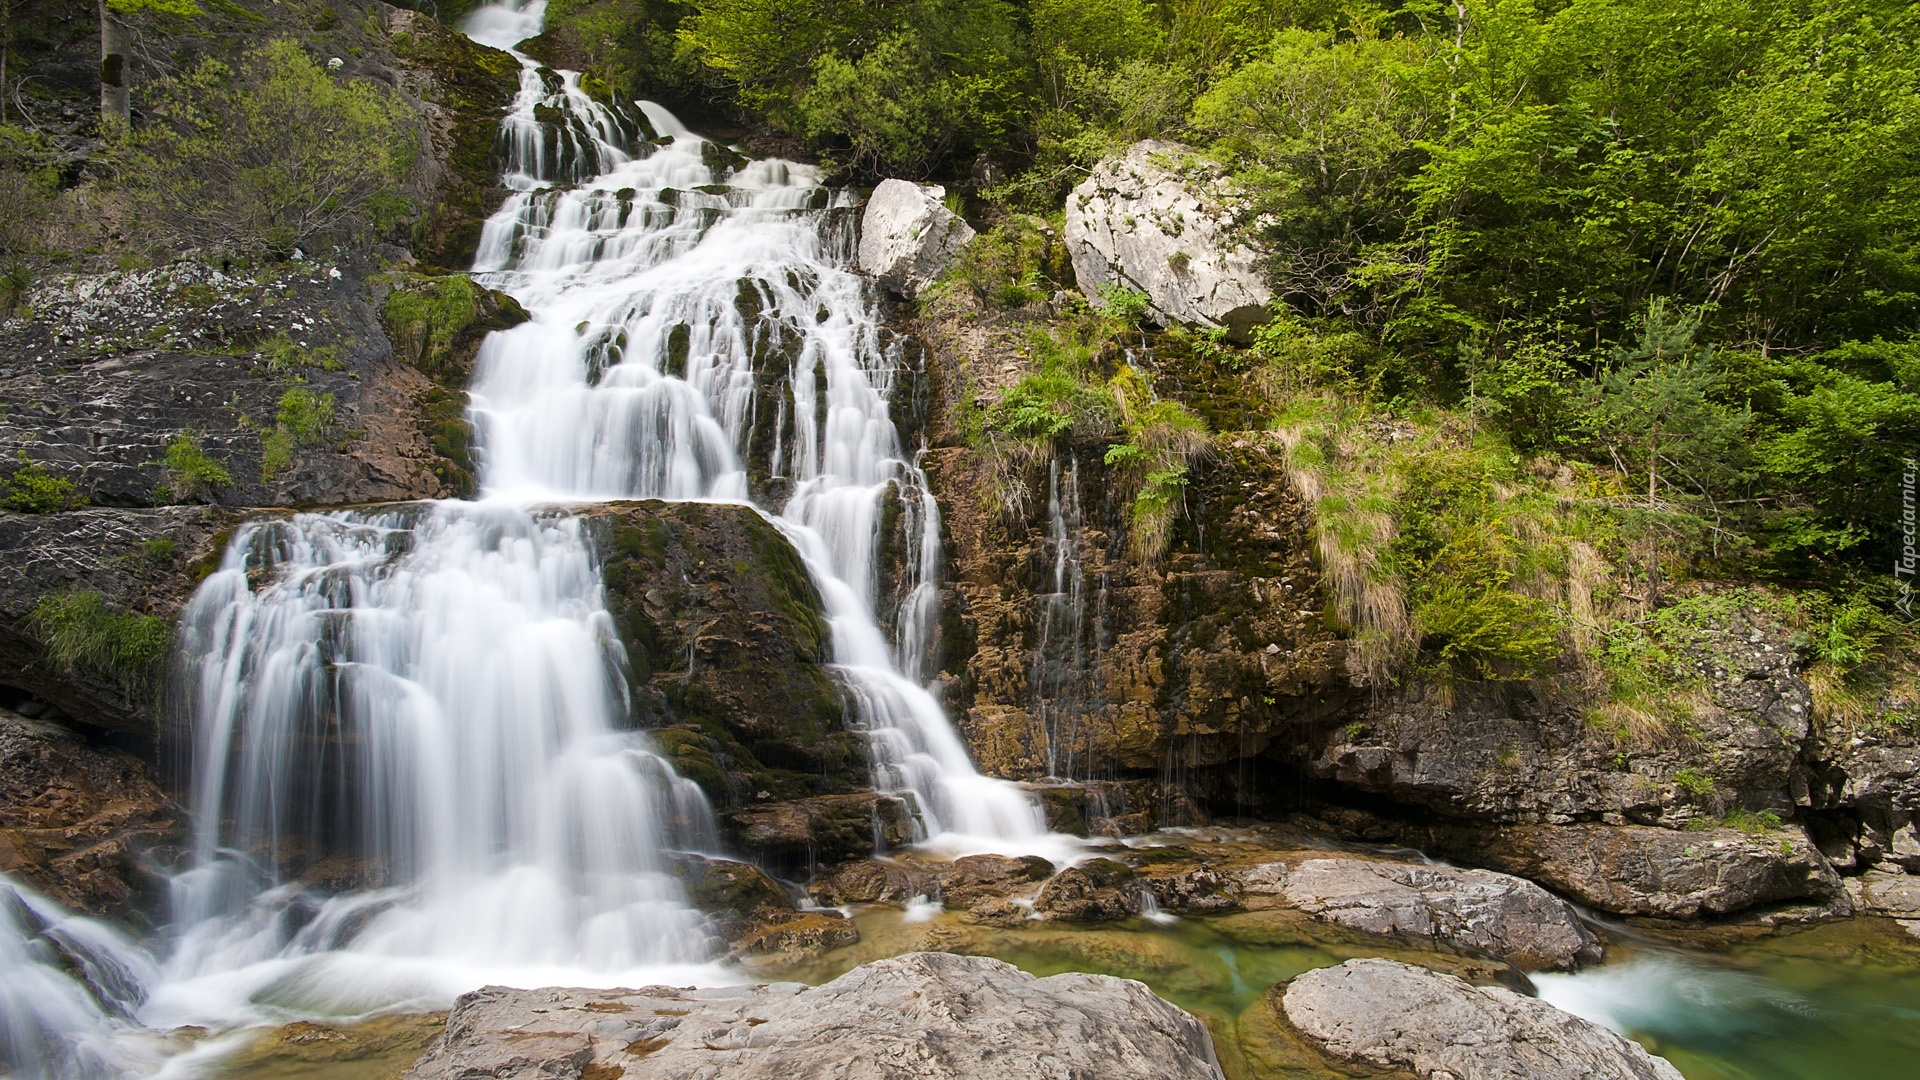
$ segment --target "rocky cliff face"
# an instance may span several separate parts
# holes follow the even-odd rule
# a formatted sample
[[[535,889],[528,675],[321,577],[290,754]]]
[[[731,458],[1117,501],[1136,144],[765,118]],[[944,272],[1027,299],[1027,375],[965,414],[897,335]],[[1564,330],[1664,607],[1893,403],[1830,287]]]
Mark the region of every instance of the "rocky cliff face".
[[[1025,458],[992,455],[968,440],[958,417],[963,394],[994,396],[1032,371],[1024,336],[1038,313],[981,310],[916,324],[927,346],[929,477],[942,503],[948,544],[946,698],[986,770],[1023,778],[1132,779],[1154,811],[1108,819],[1108,828],[1135,829],[1201,815],[1279,817],[1301,810],[1348,838],[1402,843],[1533,878],[1601,910],[1691,919],[1792,902],[1846,908],[1834,870],[1910,858],[1916,757],[1909,736],[1884,724],[1844,736],[1820,730],[1792,630],[1751,606],[1721,617],[1687,656],[1703,681],[1687,722],[1664,738],[1640,738],[1596,720],[1595,688],[1576,674],[1529,683],[1447,683],[1415,674],[1392,686],[1358,687],[1349,676],[1343,632],[1326,612],[1308,510],[1285,478],[1281,452],[1264,431],[1240,430],[1234,387],[1194,375],[1178,353],[1135,355],[1134,364],[1222,428],[1186,490],[1186,513],[1164,562],[1143,565],[1125,545],[1124,490],[1102,459],[1108,439],[1045,447]]]

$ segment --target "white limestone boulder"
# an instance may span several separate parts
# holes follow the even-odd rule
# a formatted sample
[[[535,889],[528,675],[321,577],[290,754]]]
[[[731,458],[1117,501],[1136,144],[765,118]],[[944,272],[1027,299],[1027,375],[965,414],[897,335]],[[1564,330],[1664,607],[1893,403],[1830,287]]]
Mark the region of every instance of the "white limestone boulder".
[[[940,275],[975,236],[974,230],[942,203],[944,189],[936,185],[923,186],[899,179],[887,179],[875,188],[863,211],[858,257],[860,269],[893,293],[911,299]]]
[[[1675,1066],[1618,1034],[1545,1003],[1500,987],[1474,986],[1457,977],[1386,959],[1358,959],[1301,974],[1289,983],[1280,1001],[1286,1020],[1328,1055],[1378,1068],[1402,1070],[1433,1080],[1684,1080]]]
[[[1114,283],[1147,294],[1153,319],[1163,324],[1178,323],[1225,329],[1239,337],[1264,320],[1272,292],[1259,268],[1259,255],[1236,234],[1235,223],[1245,200],[1219,167],[1198,158],[1190,148],[1166,141],[1146,140],[1132,145],[1123,155],[1103,159],[1067,199],[1064,237],[1079,285],[1089,299],[1098,300],[1101,287]]]
[[[779,984],[698,989],[658,987],[630,990],[487,988],[461,996],[441,1037],[407,1074],[408,1080],[475,1080],[485,1077],[769,1080],[967,1080],[1092,1077],[1108,1080],[1222,1080],[1206,1026],[1135,981],[1075,972],[1039,979],[996,959],[940,953],[916,953],[865,964],[820,987]]]

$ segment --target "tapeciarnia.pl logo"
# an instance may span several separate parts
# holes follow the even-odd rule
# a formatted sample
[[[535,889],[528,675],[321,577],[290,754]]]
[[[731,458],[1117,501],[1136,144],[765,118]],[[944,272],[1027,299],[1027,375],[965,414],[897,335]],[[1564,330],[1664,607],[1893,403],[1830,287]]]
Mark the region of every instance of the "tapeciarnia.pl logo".
[[[1916,510],[1915,491],[1916,475],[1920,473],[1920,466],[1913,457],[1904,458],[1901,480],[1902,510],[1900,519],[1902,538],[1901,552],[1894,565],[1897,593],[1896,607],[1908,618],[1913,617],[1913,581],[1920,556],[1916,551]]]

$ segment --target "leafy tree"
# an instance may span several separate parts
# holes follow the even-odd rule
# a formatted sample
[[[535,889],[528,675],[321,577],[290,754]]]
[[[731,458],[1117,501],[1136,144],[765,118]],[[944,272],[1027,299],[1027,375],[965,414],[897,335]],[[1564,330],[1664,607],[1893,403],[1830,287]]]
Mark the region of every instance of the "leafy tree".
[[[315,63],[295,40],[282,37],[243,55],[235,67],[211,58],[155,88],[155,122],[133,136],[125,152],[124,181],[136,203],[170,241],[183,245],[274,255],[363,231],[399,208],[398,188],[410,174],[418,144],[405,105],[390,91],[364,80],[342,81]]]
[[[1401,238],[1410,205],[1401,190],[1423,158],[1417,144],[1433,121],[1414,81],[1421,62],[1420,48],[1407,39],[1334,39],[1299,29],[1277,34],[1264,54],[1220,81],[1194,104],[1193,124],[1241,163],[1245,181],[1259,196],[1280,294],[1295,306],[1312,313],[1363,316],[1378,324],[1372,292],[1365,288],[1363,263],[1393,261],[1377,250]]]
[[[1694,344],[1699,322],[1697,313],[1674,314],[1663,301],[1650,304],[1636,346],[1616,349],[1611,363],[1583,388],[1577,403],[1593,444],[1627,478],[1644,487],[1647,508],[1715,501],[1745,477],[1751,450],[1744,437],[1751,416],[1716,399],[1726,382],[1713,365],[1713,350]]]

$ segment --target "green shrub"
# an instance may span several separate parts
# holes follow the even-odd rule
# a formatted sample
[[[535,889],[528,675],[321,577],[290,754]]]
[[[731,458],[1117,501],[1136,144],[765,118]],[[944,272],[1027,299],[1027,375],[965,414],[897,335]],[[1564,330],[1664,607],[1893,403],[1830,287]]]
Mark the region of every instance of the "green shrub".
[[[150,89],[152,122],[132,135],[120,154],[120,179],[141,214],[172,244],[278,256],[328,240],[343,240],[388,223],[376,218],[397,215],[400,187],[410,175],[416,155],[416,138],[408,109],[396,93],[373,80],[339,79],[315,62],[295,39],[282,37],[245,54],[232,64],[210,58]]]
[[[317,394],[303,387],[295,387],[285,392],[279,400],[275,426],[262,434],[262,480],[268,480],[291,465],[298,448],[319,441],[334,420],[337,402],[331,393]]]
[[[48,660],[63,674],[88,673],[113,679],[129,691],[153,685],[172,642],[172,626],[158,617],[111,609],[101,593],[75,590],[54,593],[42,598],[29,613],[28,623],[40,640]]]
[[[285,392],[279,400],[276,421],[278,427],[288,433],[298,445],[306,445],[318,440],[333,421],[337,402],[329,392],[316,394],[302,387],[295,387]]]
[[[53,474],[44,465],[32,462],[22,450],[19,455],[20,463],[7,482],[5,505],[10,509],[23,513],[44,514],[73,509],[84,505],[84,499],[78,496],[74,482]]]
[[[395,289],[388,297],[382,311],[382,317],[398,351],[430,374],[438,374],[455,338],[476,320],[478,313],[473,283],[466,276],[452,275]]]
[[[215,489],[232,485],[231,474],[205,452],[195,431],[189,429],[174,437],[167,446],[162,460],[168,479],[158,492],[162,497],[184,502],[197,501],[212,494]]]
[[[1696,796],[1705,796],[1713,794],[1717,786],[1711,776],[1698,769],[1689,767],[1679,770],[1674,776],[1675,783],[1687,792]]]
[[[1103,315],[1129,327],[1138,326],[1146,320],[1151,306],[1150,298],[1145,293],[1114,282],[1109,282],[1098,287],[1097,292],[1099,299],[1097,310]]]

